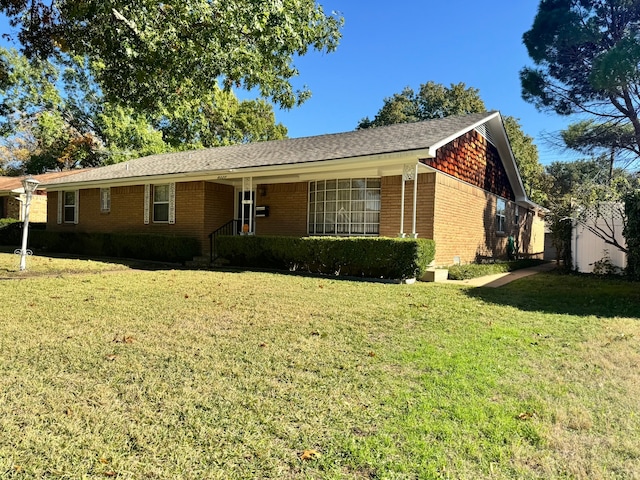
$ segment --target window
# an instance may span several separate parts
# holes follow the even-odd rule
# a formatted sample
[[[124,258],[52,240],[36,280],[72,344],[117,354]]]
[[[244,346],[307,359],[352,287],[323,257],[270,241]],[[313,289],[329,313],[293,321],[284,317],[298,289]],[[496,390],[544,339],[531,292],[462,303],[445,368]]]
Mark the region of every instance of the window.
[[[506,201],[498,197],[496,205],[496,231],[499,233],[504,233],[506,225]]]
[[[169,222],[169,184],[163,185],[154,185],[153,190],[153,221],[157,223],[160,222]]]
[[[63,199],[63,223],[77,223],[77,191],[62,191]]]
[[[111,194],[110,188],[101,188],[100,191],[100,205],[101,213],[106,213],[110,212]]]
[[[313,181],[309,183],[309,216],[308,227],[310,235],[378,235],[380,219],[380,178],[355,178],[353,179],[344,179]]]

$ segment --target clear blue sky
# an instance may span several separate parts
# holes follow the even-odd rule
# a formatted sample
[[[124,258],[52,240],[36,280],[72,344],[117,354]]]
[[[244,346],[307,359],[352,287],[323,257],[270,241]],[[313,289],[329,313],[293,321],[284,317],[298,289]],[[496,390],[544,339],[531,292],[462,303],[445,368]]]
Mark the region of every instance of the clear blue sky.
[[[373,118],[382,105],[384,99],[408,86],[417,89],[429,80],[446,85],[463,82],[469,87],[477,88],[488,109],[519,118],[524,131],[535,139],[539,149],[541,163],[576,158],[576,154],[568,154],[553,148],[542,140],[544,132],[551,133],[565,128],[570,120],[550,113],[541,113],[521,98],[519,72],[523,66],[531,64],[521,37],[532,26],[539,0],[490,0],[483,2],[472,2],[468,0],[353,0],[349,1],[321,0],[325,12],[338,11],[345,17],[343,37],[336,52],[329,54],[311,53],[295,62],[301,73],[295,84],[308,86],[314,94],[305,104],[290,111],[276,111],[277,120],[288,128],[290,137],[296,137],[353,130],[363,116]]]
[[[484,2],[472,2],[468,0],[319,0],[325,12],[338,11],[345,17],[343,37],[336,52],[327,54],[312,51],[295,62],[301,75],[293,81],[297,87],[308,86],[314,94],[306,103],[289,111],[276,110],[276,119],[287,127],[290,138],[354,130],[360,119],[366,116],[373,118],[382,105],[384,99],[408,86],[417,90],[422,83],[432,81],[446,85],[462,82],[468,87],[477,88],[488,109],[519,118],[524,131],[533,137],[539,149],[541,163],[578,158],[578,154],[570,154],[554,148],[543,140],[544,134],[556,132],[566,127],[570,120],[550,113],[541,113],[521,98],[519,70],[530,63],[521,35],[531,27],[540,0],[488,0]],[[10,31],[5,18],[0,18],[0,34]],[[237,91],[238,97],[247,95]]]

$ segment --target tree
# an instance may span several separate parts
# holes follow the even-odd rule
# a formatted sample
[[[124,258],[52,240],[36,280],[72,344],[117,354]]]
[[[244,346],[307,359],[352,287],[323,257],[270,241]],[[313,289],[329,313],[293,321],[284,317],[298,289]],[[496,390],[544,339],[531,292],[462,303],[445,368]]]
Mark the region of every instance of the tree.
[[[614,169],[610,179],[609,172],[610,167],[609,158],[603,157],[571,162],[554,162],[546,168],[548,202],[545,205],[550,209],[549,224],[553,235],[557,237],[560,233],[566,243],[566,236],[562,234],[572,221],[578,223],[608,244],[624,252],[629,250],[619,242],[615,225],[612,221],[612,217],[617,216],[626,225],[628,219],[625,214],[623,200],[627,194],[640,186],[637,177],[620,168]],[[597,222],[592,222],[593,218],[597,218]]]
[[[3,134],[3,159],[13,172],[38,174],[47,170],[64,169],[101,165],[117,149],[122,147],[133,150],[133,154],[141,154],[153,144],[153,151],[165,151],[166,147],[159,132],[155,138],[145,138],[144,133],[151,127],[142,115],[129,112],[126,119],[121,110],[104,103],[100,91],[90,79],[90,74],[82,63],[66,58],[57,63],[46,60],[29,61],[15,50],[0,49],[0,61],[4,75],[0,81],[0,130]],[[137,124],[138,131],[129,128],[124,136],[127,145],[114,145],[112,136],[119,121],[121,131],[127,129],[126,124]]]
[[[550,110],[562,115],[581,113],[592,118],[568,129],[562,134],[569,147],[592,153],[600,149],[632,152],[634,160],[640,153],[640,37],[637,32],[640,21],[640,2],[632,0],[541,0],[532,28],[523,35],[524,43],[536,67],[525,67],[520,73],[523,98],[542,110]]]
[[[479,90],[471,87],[467,88],[464,83],[453,84],[449,87],[430,81],[421,85],[418,95],[409,87],[405,87],[403,91],[385,99],[382,107],[372,121],[367,116],[359,122],[357,129],[369,128],[400,123],[407,123],[444,117],[454,115],[461,115],[486,111],[485,105],[479,94]],[[533,138],[524,133],[517,118],[506,116],[503,121],[527,194],[536,202],[545,201],[542,187],[543,169],[539,162],[537,148],[533,142]]]
[[[539,157],[537,148],[532,137],[524,133],[517,119],[510,116],[505,116],[503,120],[505,129],[507,133],[513,154],[521,176],[525,190],[529,198],[535,202],[541,204],[546,201],[546,196],[544,192],[544,168],[539,162]]]
[[[156,125],[163,133],[165,141],[175,149],[188,149],[228,145],[286,138],[287,130],[282,124],[276,124],[272,105],[260,99],[239,101],[233,92],[223,90],[215,84],[212,91],[202,95],[200,99],[190,102],[184,102],[176,109],[164,111],[163,115],[156,121]]]
[[[0,62],[4,67],[5,76],[0,78],[0,130],[4,136],[0,150],[0,167],[11,173],[41,173],[45,170],[91,166],[114,163],[137,157],[179,149],[196,148],[283,138],[287,132],[283,125],[276,124],[272,106],[263,100],[246,100],[239,102],[232,91],[224,91],[214,82],[210,92],[191,102],[184,101],[175,109],[161,111],[156,116],[106,101],[98,85],[92,80],[91,73],[83,59],[64,58],[56,64],[47,60],[30,62],[16,51],[0,49]]]
[[[418,94],[408,86],[400,93],[384,99],[383,105],[372,121],[367,117],[361,120],[357,128],[360,129],[399,123],[405,123],[438,118],[454,115],[459,115],[482,112],[486,111],[484,103],[479,96],[479,91],[471,87],[467,88],[464,83],[453,84],[449,87],[430,81],[421,85]]]
[[[93,77],[103,91],[107,102],[132,107],[137,111],[154,112],[198,98],[219,79],[226,88],[242,86],[247,89],[258,88],[262,95],[287,108],[303,102],[311,93],[306,89],[295,92],[290,80],[299,73],[293,63],[294,57],[306,54],[310,48],[328,52],[335,50],[341,36],[342,17],[334,13],[328,15],[312,0],[285,0],[262,2],[252,0],[220,1],[198,0],[63,0],[55,2],[40,0],[0,0],[0,10],[9,17],[11,25],[19,28],[18,38],[28,59],[51,59],[63,53],[88,59]]]

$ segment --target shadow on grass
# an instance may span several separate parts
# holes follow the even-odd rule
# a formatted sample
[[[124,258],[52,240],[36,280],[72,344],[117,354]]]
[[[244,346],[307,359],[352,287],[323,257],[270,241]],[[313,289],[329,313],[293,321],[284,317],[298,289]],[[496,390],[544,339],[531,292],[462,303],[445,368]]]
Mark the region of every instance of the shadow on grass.
[[[514,307],[526,311],[585,316],[594,316],[607,318],[618,317],[640,318],[640,283],[616,278],[604,278],[591,275],[569,274],[552,272],[539,274],[524,278],[499,288],[488,288],[482,287],[470,289],[466,292],[470,297],[477,298],[489,303]]]
[[[126,266],[132,269],[141,270],[154,271],[178,269],[186,269],[181,263],[175,263],[158,261],[133,259],[113,257],[107,257],[80,255],[76,255],[68,253],[60,253],[50,252],[40,249],[34,249],[33,255],[44,258],[71,260],[88,260]],[[0,248],[0,253],[14,254],[15,247],[2,245]],[[12,272],[7,269],[0,269],[0,272]]]

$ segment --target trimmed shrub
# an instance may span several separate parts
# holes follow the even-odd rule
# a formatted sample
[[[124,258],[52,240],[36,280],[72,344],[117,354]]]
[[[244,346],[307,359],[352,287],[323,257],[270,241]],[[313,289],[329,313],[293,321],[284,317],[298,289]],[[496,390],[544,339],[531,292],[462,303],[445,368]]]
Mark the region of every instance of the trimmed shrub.
[[[406,239],[358,237],[301,237],[251,236],[222,236],[217,239],[218,254],[229,261],[232,265],[241,266],[305,271],[325,274],[374,278],[401,279],[421,277],[435,256],[435,244],[433,240],[421,239]]]
[[[19,220],[12,218],[0,218],[0,229],[9,225],[19,222]]]
[[[545,261],[536,259],[521,259],[516,261],[506,262],[500,262],[480,264],[475,263],[463,265],[453,265],[448,267],[448,278],[452,280],[464,280],[483,276],[509,272],[542,264]]]
[[[0,222],[0,245],[12,246],[21,247],[22,238],[23,222],[13,219],[2,219]],[[34,222],[29,224],[29,237],[31,237],[31,232],[38,230],[41,231],[46,228],[46,223]],[[29,246],[31,245],[31,241],[29,239]]]
[[[44,249],[51,252],[93,256],[99,256],[180,263],[187,261],[200,254],[199,242],[195,238],[187,237],[139,234],[100,233],[68,232],[35,231],[29,233],[29,245],[33,248]]]
[[[640,190],[629,194],[625,198],[625,212],[627,220],[623,233],[626,240],[628,252],[627,253],[627,262],[626,273],[631,279],[640,280]]]

